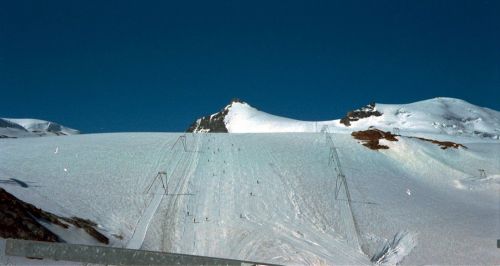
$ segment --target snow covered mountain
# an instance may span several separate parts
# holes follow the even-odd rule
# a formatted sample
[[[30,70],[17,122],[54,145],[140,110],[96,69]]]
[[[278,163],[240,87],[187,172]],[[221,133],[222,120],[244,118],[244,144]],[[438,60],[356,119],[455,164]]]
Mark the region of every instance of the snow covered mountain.
[[[479,137],[494,139],[500,139],[500,112],[486,108],[476,106],[462,100],[451,98],[435,98],[433,99],[407,104],[370,104],[360,109],[349,112],[344,118],[335,120],[314,122],[294,120],[273,115],[260,111],[246,103],[238,100],[232,102],[219,112],[199,119],[189,127],[188,132],[214,132],[247,133],[296,132],[319,132],[327,129],[331,132],[347,132],[366,129],[371,126],[382,130],[395,131],[401,134],[424,135],[434,134],[454,136]]]
[[[26,137],[49,136],[74,135],[80,133],[79,131],[71,128],[66,127],[56,123],[48,121],[36,119],[20,119],[4,118],[0,118],[0,138],[15,138]]]
[[[250,260],[289,265],[360,265],[373,263],[418,265],[429,264],[494,264],[500,261],[500,255],[495,243],[500,233],[498,225],[500,178],[499,141],[491,139],[452,137],[464,146],[444,149],[433,143],[416,138],[398,136],[395,141],[380,140],[388,149],[370,150],[349,134],[325,133],[234,134],[120,133],[79,135],[69,138],[31,138],[0,140],[0,187],[19,199],[60,217],[80,217],[96,223],[96,229],[107,237],[111,246]],[[95,244],[73,226],[65,229],[56,224],[39,221],[62,240],[71,243]],[[31,260],[10,257],[0,258],[0,264],[34,264]],[[345,177],[345,184],[338,180],[339,162]],[[167,172],[166,179],[158,178],[158,172]]]
[[[234,101],[220,112],[197,120],[189,131],[205,133],[120,133],[79,135],[68,138],[34,138],[0,139],[0,207],[16,204],[32,224],[44,227],[52,238],[65,242],[96,245],[106,243],[111,246],[247,260],[289,265],[447,264],[496,264],[500,259],[496,242],[500,233],[498,218],[500,202],[500,169],[499,112],[475,106],[457,99],[438,98],[401,105],[371,104],[350,112],[342,119],[318,122],[297,121],[264,113],[241,101]],[[0,121],[0,127],[32,134],[27,125],[4,119]],[[4,257],[0,255],[0,264],[34,264],[31,260],[15,257]],[[42,217],[50,217],[56,222],[49,222],[31,211],[40,207]],[[78,225],[82,220],[93,233],[93,238]],[[245,134],[214,134],[210,132],[229,132]]]

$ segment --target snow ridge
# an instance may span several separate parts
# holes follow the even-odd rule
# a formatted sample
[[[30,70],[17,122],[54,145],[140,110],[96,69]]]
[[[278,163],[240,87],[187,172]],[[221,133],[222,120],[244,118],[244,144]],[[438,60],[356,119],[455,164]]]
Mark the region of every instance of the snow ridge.
[[[52,136],[71,135],[80,134],[80,131],[67,127],[66,127],[54,122],[37,119],[20,119],[4,118],[0,118],[0,137],[7,138],[31,137],[42,136]]]
[[[480,107],[459,99],[440,97],[408,104],[383,104],[373,103],[361,108],[347,113],[345,118],[326,121],[303,121],[277,116],[263,112],[242,101],[233,101],[220,112],[199,119],[189,128],[187,132],[221,132],[236,133],[321,132],[326,127],[330,132],[341,133],[348,133],[359,130],[365,130],[370,127],[375,127],[381,130],[420,136],[436,135],[473,137],[498,140],[500,136],[500,112],[491,109]]]

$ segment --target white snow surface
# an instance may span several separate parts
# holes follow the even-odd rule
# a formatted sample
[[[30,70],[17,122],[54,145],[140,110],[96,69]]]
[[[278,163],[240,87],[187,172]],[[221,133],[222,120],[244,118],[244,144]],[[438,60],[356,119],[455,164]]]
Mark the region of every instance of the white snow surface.
[[[372,261],[377,265],[396,265],[400,263],[413,249],[417,244],[417,237],[415,233],[403,232],[398,232],[391,241],[387,241],[385,245],[381,249],[381,250],[372,257]]]
[[[492,139],[449,137],[458,140],[468,140],[466,149],[443,149],[431,143],[401,136],[398,142],[387,142],[388,150],[372,151],[361,145],[348,134],[331,133],[346,177],[352,202],[348,204],[344,193],[335,201],[335,171],[329,161],[330,147],[323,133],[217,134],[186,134],[187,153],[178,139],[182,134],[166,133],[114,133],[79,135],[57,138],[0,139],[0,180],[15,178],[28,184],[27,189],[11,183],[0,183],[2,187],[19,198],[51,212],[65,216],[77,216],[98,222],[101,232],[110,237],[112,246],[249,260],[290,265],[319,264],[361,265],[373,263],[369,260],[389,243],[388,255],[379,254],[380,262],[414,265],[431,264],[497,264],[500,257],[495,241],[500,235],[499,219],[500,207],[498,180],[500,173],[500,142]],[[167,171],[168,195],[158,195],[165,193],[158,181],[148,193],[144,193],[159,171]],[[79,238],[66,236],[70,242],[83,242]],[[263,115],[259,118],[268,118],[270,122],[275,117]],[[478,169],[485,169],[482,178]],[[240,124],[233,120],[236,130]]]
[[[234,102],[227,106],[229,110],[224,121],[229,133],[259,133],[282,132],[319,132],[326,127],[331,132],[341,132],[359,130],[365,130],[370,126],[389,131],[397,131],[401,134],[407,134],[423,136],[427,136],[436,134],[454,136],[479,137],[500,140],[500,112],[491,109],[480,107],[459,99],[441,97],[408,104],[376,104],[375,109],[382,113],[382,116],[374,116],[351,122],[351,127],[340,123],[340,119],[328,121],[302,121],[276,116],[257,110],[246,103]]]
[[[24,119],[4,118],[0,118],[0,135],[7,137],[16,137],[14,138],[45,136],[69,135],[73,135],[81,133],[79,131],[68,127],[66,127],[54,122],[37,119]]]

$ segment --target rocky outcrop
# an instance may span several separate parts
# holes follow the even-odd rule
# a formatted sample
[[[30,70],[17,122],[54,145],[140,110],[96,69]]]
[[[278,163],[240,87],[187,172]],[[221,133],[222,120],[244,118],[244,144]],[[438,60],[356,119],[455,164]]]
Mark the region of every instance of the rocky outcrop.
[[[1,188],[0,189],[0,237],[5,238],[15,238],[20,239],[53,242],[60,242],[58,236],[51,232],[35,220],[37,219],[43,219],[61,226],[67,228],[68,224],[61,223],[57,217],[38,208],[30,204],[23,202]]]
[[[372,116],[380,116],[383,114],[378,111],[377,111],[375,107],[375,103],[371,103],[367,105],[359,109],[358,109],[348,112],[346,116],[340,119],[340,123],[344,124],[346,126],[350,126],[352,121],[358,121],[358,120]]]
[[[191,125],[185,132],[201,132],[222,133],[227,133],[228,131],[225,125],[224,119],[228,112],[228,110],[226,109],[215,114],[208,116],[203,117],[197,120],[193,123]]]
[[[390,141],[399,141],[396,137],[401,135],[394,134],[388,131],[387,132],[374,128],[369,128],[368,130],[360,131],[355,131],[351,133],[354,138],[361,141],[363,145],[373,150],[388,149],[390,148],[386,145],[382,145],[378,142],[382,139]],[[467,149],[467,147],[462,144],[449,141],[441,141],[419,137],[409,136],[405,136],[405,138],[410,138],[428,142],[438,145],[441,149],[454,148],[456,149],[461,148]]]
[[[68,218],[59,216],[43,210],[21,200],[12,195],[2,188],[0,188],[0,237],[52,242],[61,242],[60,238],[42,225],[37,221],[43,220],[67,229],[70,224],[83,229],[101,243],[108,244],[110,239],[98,232],[95,228],[97,224],[91,221],[77,217]]]
[[[419,137],[407,137],[409,138],[413,138],[432,143],[437,145],[440,146],[441,149],[453,148],[457,149],[461,147],[462,148],[467,149],[467,147],[462,144],[449,141],[441,141],[430,139]]]
[[[356,139],[361,140],[363,145],[373,150],[385,149],[389,149],[390,148],[386,145],[382,145],[379,143],[380,139],[384,139],[390,141],[397,141],[399,140],[395,137],[398,135],[395,135],[390,132],[385,132],[374,128],[362,131],[356,131],[351,133],[352,136]]]
[[[225,108],[218,112],[209,116],[205,116],[201,118],[196,120],[185,132],[199,132],[222,133],[228,133],[228,129],[227,129],[224,121],[225,117],[229,111],[229,110],[233,103],[239,102],[240,104],[244,102],[239,99],[235,97]]]

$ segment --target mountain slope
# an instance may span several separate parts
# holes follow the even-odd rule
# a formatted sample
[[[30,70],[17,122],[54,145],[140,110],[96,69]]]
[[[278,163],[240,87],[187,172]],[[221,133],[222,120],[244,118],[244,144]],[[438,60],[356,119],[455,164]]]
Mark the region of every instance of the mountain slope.
[[[52,136],[71,135],[80,134],[79,130],[72,129],[53,122],[43,120],[35,119],[22,119],[0,118],[0,137],[7,138],[31,137],[42,136]]]
[[[486,108],[479,107],[458,99],[448,98],[435,98],[433,99],[407,104],[371,104],[348,113],[345,118],[328,121],[302,121],[276,116],[260,111],[241,101],[233,101],[220,112],[197,120],[188,130],[188,132],[214,132],[247,133],[296,132],[318,132],[327,129],[331,132],[348,132],[356,130],[366,129],[371,126],[384,130],[410,134],[433,134],[454,136],[477,137],[495,139],[500,139],[500,112]]]
[[[339,155],[350,192],[350,204],[343,192],[336,199],[336,172],[331,160],[332,147],[325,133],[247,134],[212,134],[118,133],[83,135],[66,138],[30,138],[0,141],[0,179],[14,178],[29,185],[24,187],[11,183],[0,183],[3,188],[17,197],[57,215],[85,217],[97,223],[99,229],[109,237],[111,245],[120,247],[135,246],[143,249],[251,260],[285,264],[370,264],[370,259],[408,264],[495,264],[500,258],[494,242],[499,232],[497,225],[500,182],[499,142],[495,140],[472,138],[463,143],[467,148],[443,149],[432,143],[413,138],[401,137],[395,142],[384,142],[390,149],[375,151],[368,149],[348,134],[330,134]],[[156,177],[159,171],[167,172],[166,189]],[[182,138],[186,140],[187,152],[183,149]],[[397,251],[394,255],[383,253]]]

